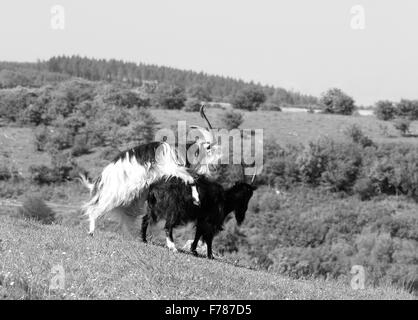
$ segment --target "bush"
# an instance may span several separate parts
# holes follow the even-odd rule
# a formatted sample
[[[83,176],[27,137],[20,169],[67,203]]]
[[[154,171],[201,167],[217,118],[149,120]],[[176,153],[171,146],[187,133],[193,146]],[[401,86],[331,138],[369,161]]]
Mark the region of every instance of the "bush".
[[[28,89],[18,87],[18,88],[3,90],[0,91],[0,118],[3,118],[11,122],[15,122],[21,120],[23,114],[25,110],[36,98],[36,94]]]
[[[219,115],[219,118],[222,124],[222,127],[227,129],[228,130],[236,129],[237,128],[243,123],[244,119],[242,114],[233,110],[229,110],[224,112]]]
[[[199,112],[201,107],[201,103],[200,100],[193,98],[187,100],[185,106],[183,110],[187,112]]]
[[[282,111],[281,107],[277,104],[269,102],[264,102],[266,103],[261,104],[259,110],[266,111],[275,111],[279,112]]]
[[[18,216],[27,219],[32,219],[40,222],[44,224],[52,224],[55,220],[55,214],[52,209],[49,208],[41,198],[32,196],[28,196],[24,201],[22,205],[18,210]]]
[[[0,166],[0,181],[6,181],[11,179],[12,177],[12,175],[8,167],[4,166]]]
[[[418,100],[409,100],[403,99],[397,104],[398,114],[401,117],[406,118],[412,121],[414,120],[418,120]]]
[[[21,117],[22,123],[27,124],[32,124],[36,126],[37,126],[43,123],[48,123],[45,119],[45,114],[46,110],[45,107],[38,104],[31,104],[23,111]]]
[[[395,118],[397,114],[397,109],[393,104],[391,101],[378,101],[375,106],[375,108],[374,112],[376,116],[378,119],[386,121],[391,120]]]
[[[155,98],[157,107],[164,109],[179,109],[183,108],[186,100],[186,97],[184,88],[177,86],[160,85],[156,91]]]
[[[129,89],[120,88],[112,86],[113,87],[105,87],[103,94],[103,100],[106,104],[113,105],[120,107],[128,108],[139,107],[147,107],[151,104],[148,98],[142,98],[140,94]]]
[[[42,126],[37,127],[34,131],[34,143],[36,151],[45,151],[46,149],[46,145],[48,141],[48,136],[49,138],[50,131],[47,127],[42,125]]]
[[[89,149],[87,136],[85,135],[79,135],[75,137],[74,144],[71,150],[71,155],[75,157],[76,157],[89,153]]]
[[[52,149],[61,150],[67,149],[73,146],[73,135],[71,130],[62,126],[58,127],[54,127],[48,131],[47,139],[45,147],[46,150],[54,150]]]
[[[359,195],[359,196],[362,201],[371,199],[374,196],[378,194],[378,189],[377,187],[369,177],[364,177],[358,179],[353,187],[353,191],[354,193]]]
[[[363,147],[368,147],[373,146],[375,145],[373,141],[366,135],[364,133],[361,128],[358,125],[354,124],[352,125],[347,127],[344,132],[346,136],[350,138],[353,142],[359,144]]]
[[[41,185],[42,184],[49,184],[58,182],[62,181],[62,180],[57,170],[52,169],[45,165],[33,165],[29,167],[29,171],[30,179],[34,182]]]
[[[254,111],[258,109],[262,103],[264,103],[266,99],[266,95],[265,94],[261,89],[255,88],[248,88],[238,92],[238,93],[235,97],[232,102],[233,107],[238,109],[242,109],[250,111]]]
[[[57,183],[66,181],[70,181],[76,179],[80,173],[85,173],[85,170],[78,166],[78,165],[71,156],[70,153],[61,153],[56,150],[51,150],[52,168],[45,165],[33,165],[29,167],[30,179],[34,182],[39,185]]]
[[[379,193],[390,194],[404,194],[418,200],[418,177],[416,173],[418,169],[418,164],[416,160],[418,157],[418,149],[407,145],[388,144],[386,145],[381,145],[375,152],[364,155],[365,162],[361,176],[369,178]]]
[[[400,132],[402,136],[405,136],[410,133],[410,127],[411,121],[407,119],[403,118],[400,118],[395,120],[393,126],[394,124],[395,129],[396,129]]]
[[[260,188],[254,195],[249,204],[250,210],[256,213],[261,212],[278,212],[281,207],[281,199],[274,189],[270,188]]]
[[[326,113],[337,114],[347,115],[351,115],[355,108],[354,100],[349,96],[337,88],[333,88],[324,93],[323,93],[321,97],[320,102],[323,107],[323,111]]]
[[[200,101],[210,102],[212,99],[210,91],[208,88],[198,84],[191,86],[187,91],[188,96],[193,99]]]

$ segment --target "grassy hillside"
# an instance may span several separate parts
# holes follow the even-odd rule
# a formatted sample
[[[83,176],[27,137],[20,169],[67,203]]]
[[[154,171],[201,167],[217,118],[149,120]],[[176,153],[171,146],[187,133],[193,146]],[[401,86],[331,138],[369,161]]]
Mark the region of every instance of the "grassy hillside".
[[[29,221],[17,220],[0,215],[0,298],[17,299],[104,299],[108,298],[117,299],[414,299],[410,294],[390,288],[368,288],[359,291],[352,290],[347,283],[315,280],[294,280],[264,272],[237,267],[220,261],[210,261],[183,253],[171,253],[165,248],[144,244],[134,239],[126,239],[114,233],[98,232],[94,238],[88,237],[82,228],[69,228],[57,225],[45,226]],[[65,289],[48,290],[53,275],[50,270],[57,265],[63,265],[65,272]]]

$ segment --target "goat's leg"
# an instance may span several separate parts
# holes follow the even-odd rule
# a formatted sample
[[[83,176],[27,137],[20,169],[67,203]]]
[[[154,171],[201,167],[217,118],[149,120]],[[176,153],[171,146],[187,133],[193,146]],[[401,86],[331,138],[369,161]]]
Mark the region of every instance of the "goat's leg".
[[[88,234],[91,236],[95,235],[94,234],[95,226],[95,218],[89,218],[89,230]]]
[[[212,246],[213,236],[211,235],[205,235],[204,238],[205,243],[206,241],[207,249],[207,255],[208,259],[214,259],[212,251]]]
[[[197,246],[202,234],[200,228],[196,227],[195,237],[190,249],[193,255],[198,256],[198,254],[196,250]]]
[[[174,243],[173,236],[173,227],[171,226],[167,226],[167,223],[165,229],[166,235],[166,239],[167,247],[174,252],[176,252],[178,251]]]
[[[143,242],[146,243],[147,241],[146,236],[147,228],[149,224],[149,220],[150,218],[148,214],[145,214],[142,220],[141,229],[141,234]]]

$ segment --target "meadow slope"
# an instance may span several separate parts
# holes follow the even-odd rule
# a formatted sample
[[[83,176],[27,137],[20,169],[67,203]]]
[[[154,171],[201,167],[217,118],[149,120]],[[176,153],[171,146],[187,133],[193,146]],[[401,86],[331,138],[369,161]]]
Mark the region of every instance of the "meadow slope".
[[[266,272],[246,269],[220,261],[211,261],[183,253],[171,253],[166,248],[144,244],[137,240],[124,238],[113,232],[98,232],[94,238],[89,237],[81,227],[71,228],[58,225],[44,226],[32,221],[20,220],[0,215],[0,299],[165,299],[414,299],[411,295],[399,290],[387,287],[352,290],[347,283],[317,280],[295,280]],[[57,265],[63,265],[65,272],[65,289],[48,290],[53,275],[50,270]]]

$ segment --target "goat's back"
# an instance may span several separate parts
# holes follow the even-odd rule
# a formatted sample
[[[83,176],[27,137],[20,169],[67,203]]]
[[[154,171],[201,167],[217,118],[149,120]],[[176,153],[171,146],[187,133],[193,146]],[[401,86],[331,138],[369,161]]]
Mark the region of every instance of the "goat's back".
[[[194,205],[193,200],[191,186],[184,183],[181,179],[174,177],[167,180],[162,179],[152,184],[149,189],[148,201],[149,213],[152,220],[157,221],[161,219],[165,219],[170,220],[172,224],[177,225],[197,220],[204,220],[208,219],[212,221],[219,220],[218,217],[223,216],[223,212],[219,212],[224,207],[224,190],[221,185],[200,175],[195,181],[200,201],[200,206]]]

